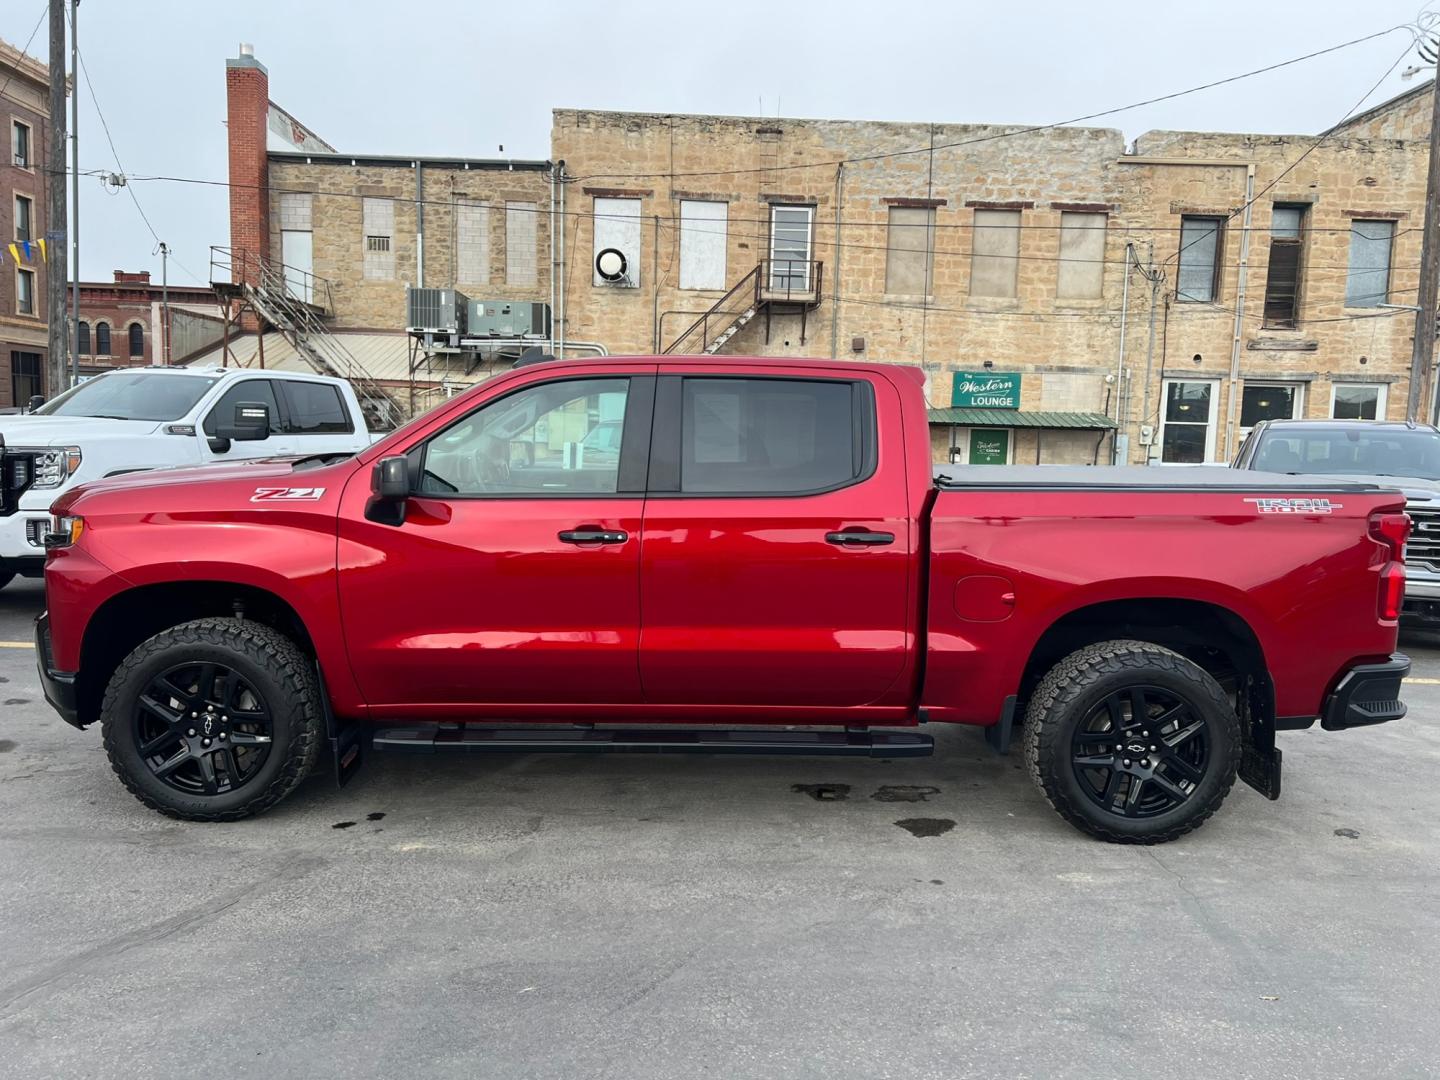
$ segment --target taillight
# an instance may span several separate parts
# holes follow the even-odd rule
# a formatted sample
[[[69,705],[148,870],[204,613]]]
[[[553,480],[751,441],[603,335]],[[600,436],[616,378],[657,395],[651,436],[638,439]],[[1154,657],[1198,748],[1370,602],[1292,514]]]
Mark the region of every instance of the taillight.
[[[1405,586],[1404,547],[1409,535],[1411,524],[1409,517],[1403,513],[1379,513],[1371,516],[1369,523],[1370,535],[1388,548],[1389,560],[1381,570],[1377,606],[1378,618],[1390,621],[1399,619],[1404,598]]]

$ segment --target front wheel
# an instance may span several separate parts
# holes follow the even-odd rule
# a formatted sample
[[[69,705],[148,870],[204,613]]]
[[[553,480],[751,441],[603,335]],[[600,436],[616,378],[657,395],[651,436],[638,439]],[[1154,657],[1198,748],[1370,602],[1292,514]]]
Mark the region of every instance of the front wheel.
[[[1110,842],[1151,844],[1172,840],[1197,827],[1221,806],[1236,777],[1242,747],[1239,721],[1222,688],[1207,672],[1173,651],[1148,642],[1122,640],[1099,643],[1076,651],[1055,666],[1042,680],[1031,697],[1025,724],[1025,753],[1031,776],[1056,811],[1083,832]]]
[[[110,679],[102,707],[102,737],[114,771],[129,790],[145,805],[173,817],[199,821],[233,820],[260,813],[290,793],[311,770],[319,754],[323,733],[323,713],[315,669],[290,639],[263,624],[232,618],[208,618],[179,625],[148,639],[127,656]]]

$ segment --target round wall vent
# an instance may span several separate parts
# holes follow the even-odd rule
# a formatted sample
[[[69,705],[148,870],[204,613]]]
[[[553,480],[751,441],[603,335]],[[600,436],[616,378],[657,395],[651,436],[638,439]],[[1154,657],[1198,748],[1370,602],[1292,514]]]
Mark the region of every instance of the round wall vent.
[[[603,249],[597,253],[595,261],[596,272],[603,280],[617,282],[625,279],[628,263],[624,254],[618,249],[612,247]]]

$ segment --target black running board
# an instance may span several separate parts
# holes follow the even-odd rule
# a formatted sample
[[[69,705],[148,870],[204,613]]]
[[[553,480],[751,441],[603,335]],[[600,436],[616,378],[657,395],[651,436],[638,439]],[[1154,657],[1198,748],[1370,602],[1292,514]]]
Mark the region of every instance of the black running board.
[[[874,730],[818,731],[766,731],[718,729],[492,728],[434,724],[377,728],[371,740],[374,750],[428,753],[435,752],[694,753],[882,757],[886,758],[930,756],[934,751],[933,737],[918,733]]]

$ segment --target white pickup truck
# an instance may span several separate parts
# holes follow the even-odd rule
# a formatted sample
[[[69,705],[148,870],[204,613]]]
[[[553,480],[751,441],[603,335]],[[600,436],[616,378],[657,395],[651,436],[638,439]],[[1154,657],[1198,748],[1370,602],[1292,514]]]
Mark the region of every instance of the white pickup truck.
[[[139,367],[112,371],[79,384],[28,414],[0,416],[0,588],[19,575],[37,577],[43,573],[49,507],[64,490],[85,481],[132,472],[249,458],[358,452],[372,441],[358,399],[347,381],[319,375],[251,369]],[[238,404],[264,404],[267,415],[263,419],[252,409],[248,423],[235,413]]]

